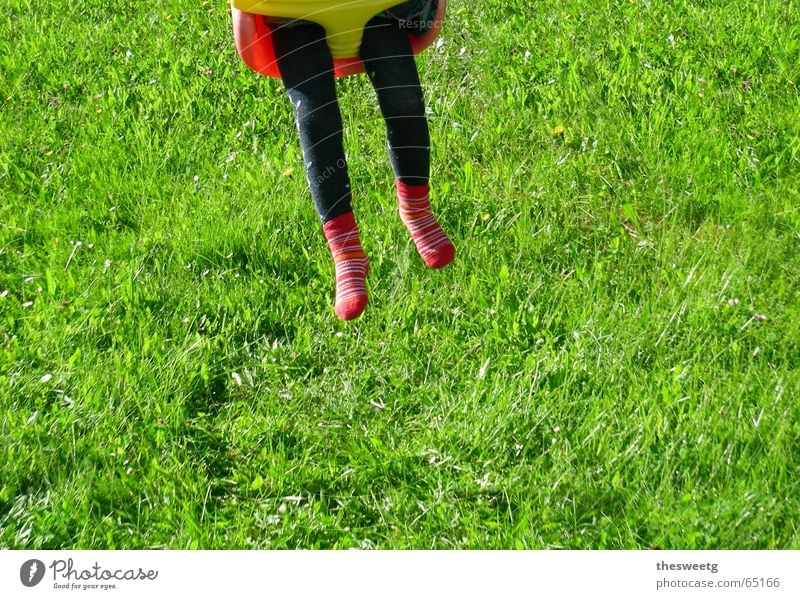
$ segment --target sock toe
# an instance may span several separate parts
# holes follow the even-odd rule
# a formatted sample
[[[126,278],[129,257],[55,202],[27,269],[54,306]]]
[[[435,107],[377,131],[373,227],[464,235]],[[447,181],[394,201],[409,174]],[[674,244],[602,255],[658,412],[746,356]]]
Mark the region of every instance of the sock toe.
[[[368,297],[365,295],[360,295],[348,300],[337,302],[335,308],[335,313],[341,320],[348,321],[358,318],[364,311],[368,303]]]
[[[436,250],[426,255],[423,259],[428,267],[438,269],[444,268],[454,260],[455,254],[455,249],[453,244],[448,239],[447,243]]]

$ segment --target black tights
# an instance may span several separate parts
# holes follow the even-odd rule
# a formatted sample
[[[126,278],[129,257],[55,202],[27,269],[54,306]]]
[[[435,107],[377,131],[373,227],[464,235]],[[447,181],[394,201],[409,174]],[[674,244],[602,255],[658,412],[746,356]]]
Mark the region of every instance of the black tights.
[[[279,69],[295,113],[309,186],[320,219],[324,222],[351,211],[351,192],[343,144],[342,121],[336,96],[332,59],[322,26],[305,22],[299,25],[273,28],[272,35]],[[386,126],[390,160],[396,178],[407,185],[424,185],[428,183],[430,163],[429,134],[420,82],[407,33],[394,21],[375,16],[365,27],[360,54],[360,58],[375,89]]]

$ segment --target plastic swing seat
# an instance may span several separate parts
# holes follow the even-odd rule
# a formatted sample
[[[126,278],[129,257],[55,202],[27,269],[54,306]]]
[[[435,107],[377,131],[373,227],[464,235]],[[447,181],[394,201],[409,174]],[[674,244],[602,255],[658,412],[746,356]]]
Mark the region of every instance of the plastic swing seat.
[[[319,24],[324,28],[334,64],[334,73],[338,77],[364,72],[359,53],[364,27],[371,18],[385,10],[404,3],[405,0],[231,0],[231,6],[235,43],[240,57],[254,71],[270,77],[281,78],[277,65],[270,28],[263,16],[308,20]],[[425,49],[438,37],[445,14],[445,0],[439,0],[436,14],[431,27],[420,36],[409,31],[409,37],[414,55]]]

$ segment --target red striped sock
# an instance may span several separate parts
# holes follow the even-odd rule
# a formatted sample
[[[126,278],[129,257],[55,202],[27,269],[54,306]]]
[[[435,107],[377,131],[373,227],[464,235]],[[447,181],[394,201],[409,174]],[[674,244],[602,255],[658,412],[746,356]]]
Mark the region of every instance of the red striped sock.
[[[448,264],[454,259],[455,249],[451,241],[440,227],[431,211],[429,199],[429,185],[416,186],[408,185],[396,180],[397,193],[399,201],[400,218],[409,231],[420,255],[427,266],[435,268],[442,268]]]
[[[343,320],[350,320],[358,317],[364,310],[368,302],[367,291],[365,281],[368,269],[368,261],[360,242],[357,226],[352,211],[325,222],[323,226],[324,234],[328,242],[335,263],[336,281],[335,311],[338,317]]]

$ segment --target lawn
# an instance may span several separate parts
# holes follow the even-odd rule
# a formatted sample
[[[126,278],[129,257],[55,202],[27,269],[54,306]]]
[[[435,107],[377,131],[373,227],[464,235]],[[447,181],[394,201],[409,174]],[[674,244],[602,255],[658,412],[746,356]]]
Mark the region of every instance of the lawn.
[[[800,3],[793,0],[569,0],[559,3],[528,0],[451,1],[441,41],[419,58],[433,141],[432,202],[458,251],[455,263],[441,272],[425,269],[397,216],[382,120],[367,79],[350,77],[338,84],[356,209],[369,262],[370,306],[359,320],[342,324],[333,313],[333,266],[307,189],[290,105],[279,82],[249,72],[236,54],[225,2],[8,0],[0,18],[0,542],[2,548],[800,548]]]

